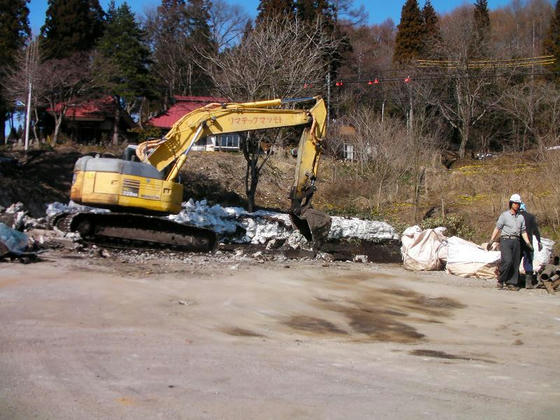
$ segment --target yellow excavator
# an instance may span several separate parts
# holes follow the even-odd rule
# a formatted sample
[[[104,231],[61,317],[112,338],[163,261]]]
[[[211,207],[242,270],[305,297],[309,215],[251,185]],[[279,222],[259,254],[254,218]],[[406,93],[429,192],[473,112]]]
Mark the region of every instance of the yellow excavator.
[[[217,235],[211,230],[177,223],[160,216],[179,213],[183,199],[183,186],[177,178],[191,148],[199,139],[211,135],[287,127],[303,127],[298,149],[295,177],[290,193],[291,203],[290,216],[297,229],[318,248],[328,233],[331,221],[330,217],[312,208],[311,199],[314,192],[322,141],[325,136],[327,111],[322,97],[313,98],[281,99],[242,103],[213,103],[195,110],[181,117],[163,138],[142,143],[136,147],[135,154],[140,161],[135,161],[128,152],[128,158],[122,159],[83,156],[76,162],[70,196],[71,200],[82,205],[113,210],[109,212],[80,211],[60,215],[52,222],[62,230],[79,232],[84,239],[104,245],[133,247],[142,246],[171,248],[190,251],[208,251],[214,249]],[[289,103],[314,101],[312,107],[303,109],[281,108]]]

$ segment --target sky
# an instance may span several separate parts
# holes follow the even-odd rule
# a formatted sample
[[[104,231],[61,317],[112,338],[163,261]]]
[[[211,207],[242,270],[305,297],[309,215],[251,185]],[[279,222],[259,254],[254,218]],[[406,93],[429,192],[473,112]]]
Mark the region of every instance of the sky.
[[[390,17],[397,24],[399,23],[401,10],[405,0],[353,0],[356,6],[364,5],[369,16],[368,24],[374,24],[381,23]],[[34,34],[37,35],[41,27],[44,23],[48,0],[31,0],[29,4],[30,14],[30,23]],[[444,14],[466,3],[474,3],[474,0],[431,0],[433,6],[438,13]],[[135,13],[139,15],[143,15],[145,10],[156,7],[162,2],[159,0],[128,0],[127,2]],[[256,16],[259,0],[226,0],[228,3],[241,5],[251,17]],[[488,3],[490,9],[502,7],[510,3],[512,0],[489,0]],[[100,4],[106,10],[110,0],[100,0]],[[424,6],[424,0],[418,0],[420,7]],[[116,0],[117,7],[125,1]]]

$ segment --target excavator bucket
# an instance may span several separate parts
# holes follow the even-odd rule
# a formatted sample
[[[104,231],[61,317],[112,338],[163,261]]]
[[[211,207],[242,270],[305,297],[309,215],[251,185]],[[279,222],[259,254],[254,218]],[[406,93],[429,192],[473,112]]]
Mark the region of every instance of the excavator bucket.
[[[294,213],[290,213],[290,217],[293,224],[308,241],[312,243],[314,249],[319,250],[326,241],[330,230],[332,221],[330,216],[318,210],[312,208],[308,208],[299,216]]]

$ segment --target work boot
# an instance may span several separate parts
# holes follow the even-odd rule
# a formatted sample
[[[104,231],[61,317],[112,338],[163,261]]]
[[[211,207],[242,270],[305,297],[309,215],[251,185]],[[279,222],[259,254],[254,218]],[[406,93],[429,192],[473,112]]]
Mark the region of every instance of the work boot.
[[[534,288],[533,281],[536,276],[531,272],[532,273],[527,273],[525,276],[525,288],[528,289],[532,289]]]

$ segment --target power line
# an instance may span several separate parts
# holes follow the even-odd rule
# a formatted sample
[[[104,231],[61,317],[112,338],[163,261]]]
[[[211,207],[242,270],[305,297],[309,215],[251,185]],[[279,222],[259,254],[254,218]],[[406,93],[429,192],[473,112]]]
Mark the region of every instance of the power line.
[[[553,55],[543,55],[545,56],[529,57],[524,57],[512,59],[494,59],[474,60],[463,62],[459,60],[446,60],[424,59],[417,60],[417,68],[432,68],[436,67],[443,68],[462,68],[467,69],[496,68],[502,68],[521,67],[539,65],[549,65],[554,64],[556,60]]]

